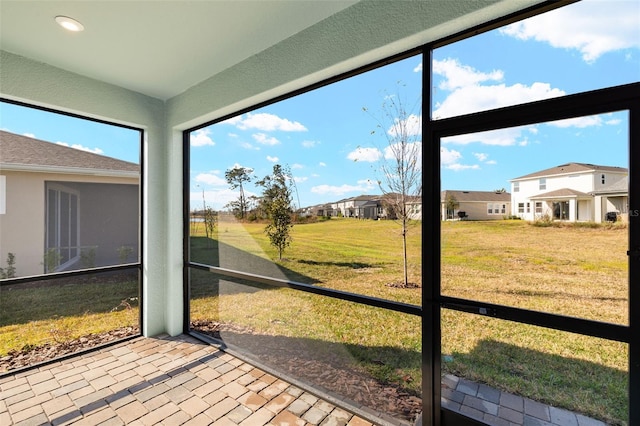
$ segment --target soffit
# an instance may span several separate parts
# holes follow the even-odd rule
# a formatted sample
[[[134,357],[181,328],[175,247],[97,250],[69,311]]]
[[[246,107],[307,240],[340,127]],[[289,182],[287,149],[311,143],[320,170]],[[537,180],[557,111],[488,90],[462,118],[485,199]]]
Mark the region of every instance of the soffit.
[[[211,76],[281,41],[355,3],[353,0],[319,1],[94,1],[21,1],[1,0],[0,5],[0,43],[3,50],[63,69],[161,99],[167,99],[180,93]],[[82,33],[70,33],[59,27],[53,19],[58,15],[71,16],[86,26]]]
[[[275,46],[284,45],[323,53],[332,48],[344,50],[343,55],[355,56],[404,38],[411,41],[397,45],[394,49],[410,47],[502,16],[542,1],[538,0],[428,0],[410,3],[374,2],[355,0],[307,1],[279,0],[233,1],[229,0],[207,1],[121,0],[45,1],[0,0],[0,47],[5,51],[75,73],[163,100],[173,98],[204,81]],[[84,24],[86,30],[78,34],[64,31],[53,21],[56,15],[71,16]],[[345,43],[335,47],[335,37],[317,37],[323,30],[330,31],[338,29]],[[290,41],[311,28],[315,28],[313,41],[303,35],[299,44]],[[295,50],[288,59],[311,54]],[[395,8],[402,10],[402,16],[393,16]],[[428,32],[416,39],[418,31]],[[421,16],[417,25],[414,16]]]

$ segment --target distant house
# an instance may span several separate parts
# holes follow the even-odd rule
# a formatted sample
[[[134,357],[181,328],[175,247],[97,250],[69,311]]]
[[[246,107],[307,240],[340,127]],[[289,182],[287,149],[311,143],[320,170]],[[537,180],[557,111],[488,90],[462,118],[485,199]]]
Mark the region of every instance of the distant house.
[[[17,276],[24,276],[56,271],[119,264],[125,252],[130,263],[138,257],[140,169],[139,165],[0,130],[0,265],[4,265],[8,253],[15,253]],[[82,265],[83,260],[90,259],[93,265]]]
[[[512,200],[512,214],[527,220],[534,220],[547,217],[553,220],[602,222],[606,220],[628,220],[628,172],[627,168],[579,163],[568,163],[519,177],[511,180]]]
[[[441,216],[442,220],[455,220],[459,219],[478,220],[491,220],[502,219],[510,214],[511,195],[505,191],[473,191],[451,190],[446,190],[441,192]]]
[[[309,207],[302,209],[305,214],[328,217],[342,217],[364,219],[395,219],[396,215],[392,206],[397,205],[397,194],[390,193],[383,195],[361,195],[343,199],[333,202]],[[422,199],[418,196],[408,196],[406,204],[409,218],[415,220],[422,220]]]

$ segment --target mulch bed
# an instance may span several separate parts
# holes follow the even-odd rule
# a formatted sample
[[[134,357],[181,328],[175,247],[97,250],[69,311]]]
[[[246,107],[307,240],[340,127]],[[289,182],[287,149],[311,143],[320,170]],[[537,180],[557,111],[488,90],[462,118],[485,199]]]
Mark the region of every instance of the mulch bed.
[[[388,415],[393,418],[412,425],[422,410],[422,398],[396,384],[382,383],[369,375],[362,369],[343,346],[317,340],[292,338],[257,334],[247,328],[218,323],[213,321],[195,321],[190,325],[194,330],[241,349],[243,354],[288,375],[306,383],[315,388],[323,387],[325,392],[338,396],[343,400],[350,400],[353,406],[360,405]]]
[[[384,413],[407,424],[412,424],[422,409],[422,401],[420,397],[395,384],[381,383],[368,375],[357,365],[341,345],[317,341],[256,334],[248,328],[226,325],[211,321],[194,321],[191,326],[195,330],[238,347],[260,362],[299,380],[308,382],[312,387],[318,388],[320,384],[324,387],[324,391],[368,408]],[[6,356],[0,358],[0,374],[5,373],[90,349],[111,342],[139,334],[138,327],[124,327],[107,332],[87,335],[67,342],[52,343],[11,352]]]

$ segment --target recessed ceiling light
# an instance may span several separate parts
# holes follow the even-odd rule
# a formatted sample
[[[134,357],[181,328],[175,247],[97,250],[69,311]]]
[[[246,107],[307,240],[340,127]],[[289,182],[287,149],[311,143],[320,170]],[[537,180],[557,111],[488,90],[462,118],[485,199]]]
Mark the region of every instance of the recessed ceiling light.
[[[66,29],[70,31],[77,32],[83,31],[84,27],[81,23],[74,19],[69,17],[63,16],[56,16],[55,21],[61,26]]]

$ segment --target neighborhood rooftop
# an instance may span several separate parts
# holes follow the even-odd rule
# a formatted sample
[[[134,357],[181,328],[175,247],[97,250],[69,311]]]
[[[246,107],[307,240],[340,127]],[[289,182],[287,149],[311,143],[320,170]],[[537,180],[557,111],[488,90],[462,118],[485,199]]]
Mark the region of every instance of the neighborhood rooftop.
[[[5,168],[10,165],[15,167],[32,169],[37,168],[51,168],[72,170],[77,169],[85,170],[89,169],[122,172],[139,172],[141,166],[137,164],[65,146],[60,144],[48,142],[30,137],[20,135],[5,131],[0,131],[0,167]]]
[[[567,174],[583,172],[599,171],[606,172],[606,171],[613,172],[628,172],[627,168],[620,167],[596,165],[592,164],[584,163],[571,162],[529,174],[512,179],[512,181],[537,177]]]
[[[453,190],[441,191],[441,200],[445,200],[449,196],[453,196],[457,201],[470,202],[509,202],[511,195],[505,191],[475,191]]]

